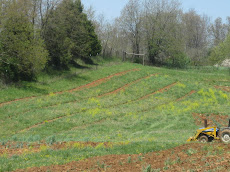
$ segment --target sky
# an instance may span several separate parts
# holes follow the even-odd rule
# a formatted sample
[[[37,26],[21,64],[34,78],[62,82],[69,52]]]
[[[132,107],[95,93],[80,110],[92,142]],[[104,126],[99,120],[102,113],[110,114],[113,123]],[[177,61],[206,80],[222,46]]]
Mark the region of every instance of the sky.
[[[198,13],[199,14],[205,14],[209,16],[213,20],[214,20],[218,17],[222,18],[225,23],[226,16],[230,16],[230,0],[180,0],[181,3],[184,10],[187,11],[192,8],[194,8]],[[83,3],[85,7],[89,7],[91,4],[95,10],[96,10],[97,14],[104,14],[108,20],[113,19],[119,16],[120,12],[128,1],[129,0],[82,0],[82,4]]]

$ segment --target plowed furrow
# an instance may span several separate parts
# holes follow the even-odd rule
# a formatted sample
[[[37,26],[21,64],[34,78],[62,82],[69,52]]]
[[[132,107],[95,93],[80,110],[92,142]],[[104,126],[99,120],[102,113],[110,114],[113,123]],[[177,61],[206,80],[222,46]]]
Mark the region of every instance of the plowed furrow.
[[[176,101],[180,101],[193,94],[197,92],[194,90],[193,90],[191,91],[187,94],[184,96],[177,99]]]
[[[230,147],[221,143],[210,144],[196,143],[192,143],[190,144],[186,144],[169,149],[165,150],[158,151],[154,151],[146,154],[108,155],[93,157],[60,165],[52,165],[48,166],[27,168],[26,171],[31,172],[62,171],[101,171],[118,172],[122,171],[127,172],[154,171],[168,171],[172,172],[185,171],[221,171],[225,172],[229,171],[230,165],[229,160],[230,156],[228,152],[230,151]],[[127,163],[127,159],[131,159],[131,161]],[[20,169],[21,172],[25,171],[25,169]],[[103,166],[99,164],[104,164]]]
[[[161,89],[149,94],[142,97],[137,100],[142,100],[147,98],[155,94],[165,92],[163,91],[167,91],[172,87],[178,83],[177,82],[173,83]]]
[[[104,82],[105,82],[113,77],[117,76],[121,76],[124,75],[129,72],[134,71],[138,71],[141,69],[131,69],[131,70],[120,72],[109,76],[101,79],[97,80],[85,85],[69,90],[67,91],[70,92],[77,91],[88,88],[94,87],[99,85],[103,83]],[[58,92],[61,93],[63,92]]]
[[[153,75],[146,76],[135,81],[129,83],[115,90],[101,95],[97,96],[98,98],[113,94],[115,94],[121,91],[126,89],[128,87],[141,81],[141,80],[149,78],[149,77],[157,75],[158,74],[151,74]]]
[[[228,86],[213,86],[217,89],[220,89],[224,91],[230,92],[230,87]]]

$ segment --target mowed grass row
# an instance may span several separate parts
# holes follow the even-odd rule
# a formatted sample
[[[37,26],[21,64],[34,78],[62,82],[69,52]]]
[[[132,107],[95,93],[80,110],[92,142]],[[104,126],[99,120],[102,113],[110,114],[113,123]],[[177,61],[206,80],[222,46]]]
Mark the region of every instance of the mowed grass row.
[[[87,147],[85,148],[76,147],[69,150],[58,150],[42,149],[40,153],[27,153],[19,156],[9,157],[6,155],[0,156],[1,170],[10,170],[14,169],[55,164],[64,164],[76,160],[84,159],[93,156],[97,156],[109,154],[123,154],[144,153],[168,148],[185,143],[187,139],[197,128],[191,113],[213,113],[225,115],[229,115],[230,97],[229,93],[214,88],[214,85],[222,84],[220,79],[229,80],[229,76],[225,73],[202,73],[194,71],[184,71],[150,67],[144,67],[140,65],[127,63],[120,65],[116,65],[114,69],[110,66],[112,72],[111,74],[136,68],[140,69],[140,71],[133,71],[121,76],[116,76],[105,82],[93,87],[74,92],[64,92],[61,94],[52,94],[41,96],[31,99],[14,102],[0,107],[0,139],[2,144],[8,140],[15,141],[25,141],[29,142],[46,140],[48,144],[50,140],[61,142],[64,141],[84,141],[126,143],[110,148],[102,147],[92,148]],[[137,80],[139,81],[118,92],[100,97],[100,95],[111,92]],[[99,70],[89,72],[88,75],[92,74],[96,75]],[[152,74],[158,75],[143,78]],[[87,79],[82,85],[89,83]],[[106,67],[102,69],[109,73]],[[195,93],[188,95],[194,89]],[[213,84],[213,80],[218,80]]]

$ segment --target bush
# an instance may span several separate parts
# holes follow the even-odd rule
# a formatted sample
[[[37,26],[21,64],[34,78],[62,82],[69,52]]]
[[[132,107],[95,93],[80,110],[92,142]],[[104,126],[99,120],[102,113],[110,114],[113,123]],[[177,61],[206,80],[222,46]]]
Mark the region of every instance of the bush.
[[[190,59],[183,53],[181,52],[177,52],[173,54],[172,55],[171,57],[167,59],[166,64],[171,67],[180,68],[187,68],[190,63]]]
[[[221,43],[217,46],[212,49],[214,50],[212,50],[209,58],[210,62],[214,65],[220,63],[226,59],[229,59],[230,57],[230,33],[225,40],[225,41]]]
[[[38,72],[44,68],[46,63],[48,54],[44,47],[44,44],[42,40],[39,36],[34,29],[32,24],[29,19],[24,12],[18,11],[14,13],[12,12],[8,13],[2,22],[2,26],[0,34],[0,77],[6,82],[16,81],[23,80],[32,80],[36,79]]]

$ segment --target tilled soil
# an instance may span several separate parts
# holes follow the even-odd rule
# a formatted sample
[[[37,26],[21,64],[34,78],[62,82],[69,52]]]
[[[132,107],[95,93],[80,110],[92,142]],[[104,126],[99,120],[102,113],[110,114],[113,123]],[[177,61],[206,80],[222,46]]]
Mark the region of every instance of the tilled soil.
[[[95,157],[88,159],[76,162],[72,162],[67,164],[61,165],[54,165],[46,167],[36,167],[30,168],[26,170],[16,170],[19,171],[26,171],[33,172],[37,171],[41,172],[52,171],[89,171],[96,172],[100,171],[123,172],[138,172],[155,170],[156,171],[171,171],[175,172],[180,171],[205,171],[209,170],[224,171],[222,172],[229,171],[230,167],[230,145],[226,145],[219,143],[214,142],[212,143],[203,144],[201,143],[194,143],[182,145],[172,149],[156,152],[146,154],[130,155],[110,155],[99,157]]]
[[[220,89],[224,91],[230,92],[230,87],[228,86],[215,86],[216,89]]]

